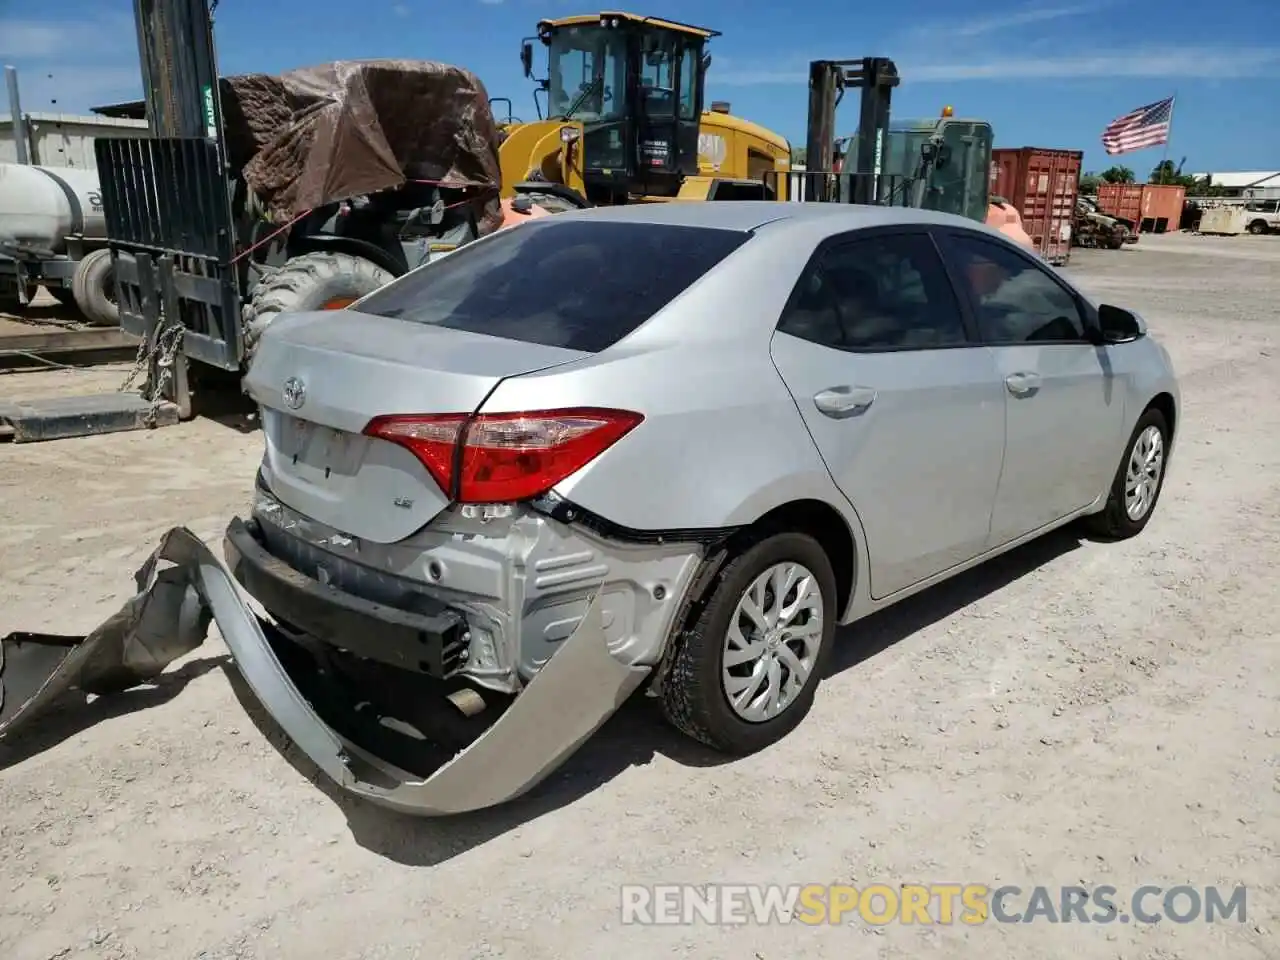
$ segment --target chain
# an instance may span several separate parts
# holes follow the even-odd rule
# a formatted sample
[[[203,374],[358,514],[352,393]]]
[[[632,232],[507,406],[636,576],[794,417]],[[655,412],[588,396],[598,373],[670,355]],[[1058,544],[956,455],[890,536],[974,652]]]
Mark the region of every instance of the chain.
[[[162,329],[149,349],[145,338],[140,345],[133,366],[119,389],[122,393],[131,388],[140,373],[149,368],[156,370],[154,383],[149,381],[144,389],[144,398],[149,401],[149,407],[143,418],[144,425],[150,428],[156,425],[161,405],[165,402],[165,390],[173,378],[174,365],[178,361],[185,329],[181,323],[172,323]]]

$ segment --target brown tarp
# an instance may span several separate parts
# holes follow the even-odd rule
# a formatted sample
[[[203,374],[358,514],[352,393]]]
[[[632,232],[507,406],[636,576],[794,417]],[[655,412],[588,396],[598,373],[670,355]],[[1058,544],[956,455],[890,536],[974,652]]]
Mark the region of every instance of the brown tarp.
[[[223,78],[221,99],[229,160],[277,221],[284,221],[327,203],[397,186],[409,181],[423,181],[483,195],[485,219],[497,219],[500,178],[497,129],[482,82],[471,71],[438,62],[383,59],[336,62],[289,71],[280,75],[250,74]]]

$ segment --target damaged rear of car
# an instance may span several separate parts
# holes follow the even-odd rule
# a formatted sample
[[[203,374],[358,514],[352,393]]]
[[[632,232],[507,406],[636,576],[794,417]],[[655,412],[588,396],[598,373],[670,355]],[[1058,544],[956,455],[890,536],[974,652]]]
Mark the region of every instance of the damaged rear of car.
[[[206,579],[207,601],[247,681],[284,728],[334,779],[370,799],[408,811],[438,815],[486,806],[524,792],[577,747],[643,682],[659,659],[708,544],[705,532],[683,539],[621,533],[557,496],[552,489],[628,438],[646,420],[646,411],[587,405],[591,381],[552,376],[558,370],[601,365],[608,351],[750,238],[749,232],[621,223],[532,223],[401,279],[345,311],[282,317],[264,340],[245,381],[262,414],[265,449],[250,515],[232,520],[224,538],[225,569],[269,616],[249,616],[222,573]],[[513,381],[541,380],[538,405],[502,402]]]

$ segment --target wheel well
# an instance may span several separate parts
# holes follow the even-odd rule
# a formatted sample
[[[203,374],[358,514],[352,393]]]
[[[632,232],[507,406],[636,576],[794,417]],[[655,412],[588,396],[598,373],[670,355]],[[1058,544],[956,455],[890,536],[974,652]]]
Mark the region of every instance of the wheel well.
[[[855,572],[856,556],[853,534],[843,517],[831,505],[815,500],[799,500],[776,507],[736,534],[735,538],[764,530],[801,532],[813,537],[822,547],[831,563],[837,586],[836,608],[838,617],[842,616],[851,598]]]
[[[1168,392],[1162,392],[1154,397],[1149,403],[1147,409],[1155,408],[1161,412],[1165,419],[1171,439],[1176,433],[1176,410],[1173,397]]]

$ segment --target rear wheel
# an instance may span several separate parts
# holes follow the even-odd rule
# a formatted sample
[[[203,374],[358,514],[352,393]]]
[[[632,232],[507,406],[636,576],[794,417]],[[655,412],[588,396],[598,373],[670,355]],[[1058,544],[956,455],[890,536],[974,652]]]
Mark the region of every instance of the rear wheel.
[[[106,248],[92,251],[78,262],[72,281],[72,295],[76,305],[89,323],[95,326],[117,326],[119,322],[119,311],[115,296],[114,274],[110,250]]]
[[[275,317],[282,313],[343,309],[394,279],[390,272],[365,259],[344,253],[314,252],[295,257],[267,277],[254,288],[249,304],[244,308],[245,342],[246,356],[251,357],[263,332]]]
[[[674,642],[661,690],[661,706],[666,719],[682,732],[714,748],[730,754],[748,754],[772,744],[794,729],[809,711],[834,636],[836,584],[829,559],[817,541],[807,535],[789,532],[762,536],[744,547],[720,570]]]

